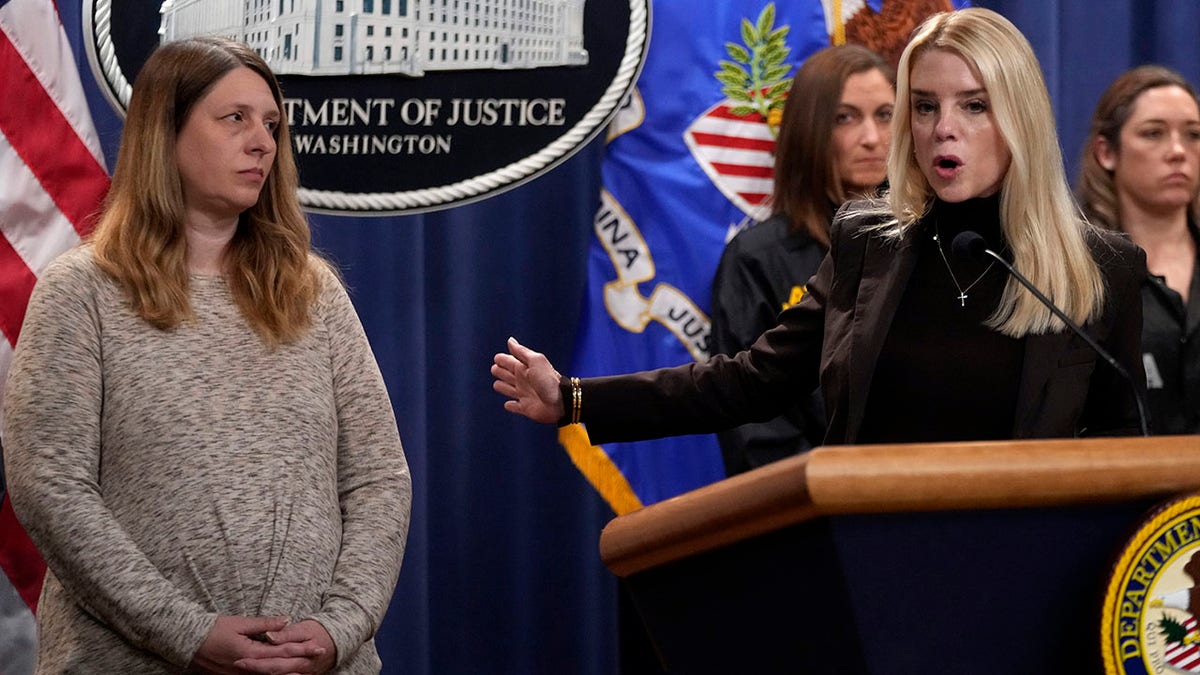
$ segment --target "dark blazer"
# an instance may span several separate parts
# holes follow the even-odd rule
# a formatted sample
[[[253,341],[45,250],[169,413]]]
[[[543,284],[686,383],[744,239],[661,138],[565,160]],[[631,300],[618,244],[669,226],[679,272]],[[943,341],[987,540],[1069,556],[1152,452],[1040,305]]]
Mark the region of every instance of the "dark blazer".
[[[800,303],[780,314],[780,325],[764,333],[750,349],[732,357],[716,356],[706,362],[627,375],[582,380],[582,418],[593,444],[716,431],[750,421],[768,420],[797,395],[809,392],[819,380],[829,421],[826,444],[853,444],[859,434],[875,364],[916,259],[912,231],[901,241],[889,241],[866,229],[863,218],[836,221],[831,232],[831,248]],[[1012,431],[1013,438],[1044,438],[1137,433],[1136,407],[1131,388],[1082,340],[1069,331],[1025,337],[1024,361]],[[1140,351],[1141,321],[1140,283],[1145,274],[1145,253],[1121,236],[1097,231],[1087,243],[1104,276],[1108,294],[1103,315],[1083,327],[1130,372],[1139,388],[1146,386]]]
[[[733,355],[749,347],[764,331],[775,326],[782,308],[795,303],[793,295],[807,283],[816,272],[825,256],[826,249],[805,232],[793,230],[789,219],[780,213],[742,231],[727,244],[721,256],[712,284],[710,353]],[[826,418],[819,392],[815,391],[811,395],[797,397],[794,404],[786,407],[784,414],[767,422],[747,424],[722,432],[718,435],[727,475],[733,475],[821,445],[826,433]]]

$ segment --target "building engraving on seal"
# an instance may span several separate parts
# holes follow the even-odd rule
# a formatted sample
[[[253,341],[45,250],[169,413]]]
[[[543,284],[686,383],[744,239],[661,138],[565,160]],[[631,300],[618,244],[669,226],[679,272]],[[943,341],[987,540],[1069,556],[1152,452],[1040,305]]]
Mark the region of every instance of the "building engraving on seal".
[[[163,43],[200,35],[218,35],[244,42],[256,50],[278,74],[319,75],[399,74],[420,77],[427,72],[484,69],[521,69],[588,65],[583,36],[584,0],[165,0],[161,6],[160,38]]]

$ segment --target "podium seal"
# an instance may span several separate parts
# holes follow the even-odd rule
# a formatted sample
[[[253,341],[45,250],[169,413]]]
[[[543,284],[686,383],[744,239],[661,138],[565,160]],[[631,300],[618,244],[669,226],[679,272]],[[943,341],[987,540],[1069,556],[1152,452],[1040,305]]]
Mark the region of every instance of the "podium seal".
[[[1200,495],[1190,495],[1166,503],[1148,516],[1120,553],[1107,587],[1102,611],[1101,644],[1105,672],[1110,675],[1164,675],[1170,673],[1200,673],[1200,517]]]

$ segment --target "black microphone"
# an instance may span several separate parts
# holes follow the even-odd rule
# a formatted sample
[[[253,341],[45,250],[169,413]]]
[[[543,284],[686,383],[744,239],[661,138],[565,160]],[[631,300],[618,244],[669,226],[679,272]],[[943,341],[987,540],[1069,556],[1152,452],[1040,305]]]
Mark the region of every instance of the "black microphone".
[[[980,234],[968,230],[960,233],[954,237],[951,246],[952,255],[959,259],[981,261],[989,257],[1000,264],[1058,318],[1087,343],[1099,356],[1103,358],[1116,373],[1128,383],[1133,393],[1137,407],[1140,429],[1143,436],[1150,436],[1143,396],[1130,374],[1115,358],[1078,325],[1067,316],[1048,298],[1001,256],[989,248],[986,241]]]

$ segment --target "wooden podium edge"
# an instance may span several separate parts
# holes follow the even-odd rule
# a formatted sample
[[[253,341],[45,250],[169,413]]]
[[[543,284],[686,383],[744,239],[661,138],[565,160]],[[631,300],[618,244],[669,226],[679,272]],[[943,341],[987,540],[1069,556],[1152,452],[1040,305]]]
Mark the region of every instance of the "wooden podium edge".
[[[600,554],[609,570],[622,577],[824,515],[1052,506],[1112,502],[1200,490],[1200,436],[1143,437],[824,447],[733,477],[613,519],[600,534]]]

